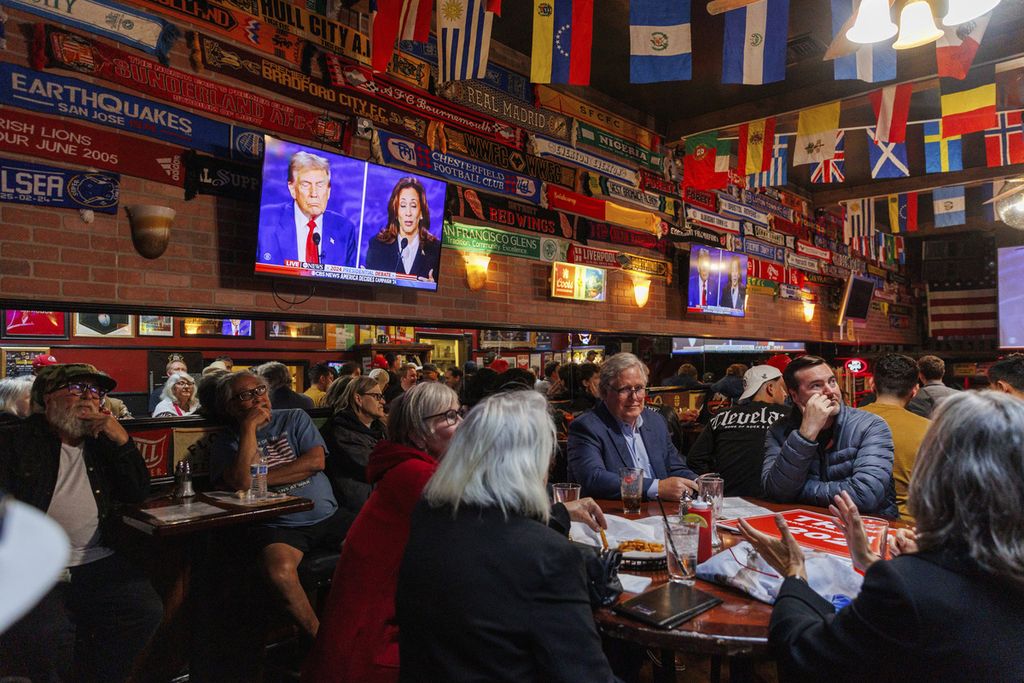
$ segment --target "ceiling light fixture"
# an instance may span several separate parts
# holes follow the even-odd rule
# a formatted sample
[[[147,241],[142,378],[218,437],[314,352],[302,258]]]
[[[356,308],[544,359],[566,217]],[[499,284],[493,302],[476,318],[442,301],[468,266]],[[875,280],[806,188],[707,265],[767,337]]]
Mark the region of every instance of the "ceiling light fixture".
[[[899,31],[899,37],[893,45],[894,49],[900,50],[918,47],[937,40],[943,35],[943,31],[936,26],[930,5],[926,0],[912,0],[903,7],[900,18]]]
[[[962,24],[977,18],[989,12],[999,4],[1000,0],[948,0],[948,12],[942,21],[943,25],[951,27]]]
[[[846,33],[847,40],[857,43],[866,44],[878,42],[889,39],[897,34],[897,26],[891,21],[888,0],[862,0],[853,25]]]

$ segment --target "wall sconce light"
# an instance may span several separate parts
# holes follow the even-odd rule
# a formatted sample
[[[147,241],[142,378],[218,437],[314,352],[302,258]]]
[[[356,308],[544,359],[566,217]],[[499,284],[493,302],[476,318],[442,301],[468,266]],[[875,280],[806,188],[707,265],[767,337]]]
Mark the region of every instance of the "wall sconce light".
[[[176,213],[172,208],[154,205],[131,205],[126,207],[133,241],[136,250],[147,259],[155,259],[163,254],[169,243],[170,232]]]
[[[804,300],[802,303],[803,312],[803,316],[806,323],[812,322],[815,312],[816,305],[815,305],[814,301],[808,300]]]
[[[632,280],[634,297],[636,305],[640,308],[645,307],[648,302],[650,294],[651,280],[649,276],[638,274],[631,275]]]
[[[467,279],[467,284],[470,290],[474,291],[482,289],[487,284],[488,267],[491,258],[489,254],[466,252],[461,252],[465,263]]]

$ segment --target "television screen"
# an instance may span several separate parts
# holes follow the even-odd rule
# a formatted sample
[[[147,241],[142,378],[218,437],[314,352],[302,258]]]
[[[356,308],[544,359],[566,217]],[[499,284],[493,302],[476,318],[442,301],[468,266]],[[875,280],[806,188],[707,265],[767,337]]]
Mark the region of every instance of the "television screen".
[[[256,272],[281,276],[403,286],[433,291],[437,288],[446,182],[265,136]]]
[[[998,249],[997,263],[998,273],[998,288],[997,292],[1000,348],[1024,348],[1024,247],[1007,247]]]
[[[837,324],[842,325],[848,319],[863,321],[867,319],[875,286],[874,280],[850,275],[844,294]]]
[[[788,353],[805,351],[805,344],[801,342],[762,340],[721,339],[672,337],[672,354],[677,355],[709,353]]]
[[[747,256],[712,247],[694,245],[690,253],[688,297],[688,312],[695,312],[733,316],[744,316],[747,278]]]

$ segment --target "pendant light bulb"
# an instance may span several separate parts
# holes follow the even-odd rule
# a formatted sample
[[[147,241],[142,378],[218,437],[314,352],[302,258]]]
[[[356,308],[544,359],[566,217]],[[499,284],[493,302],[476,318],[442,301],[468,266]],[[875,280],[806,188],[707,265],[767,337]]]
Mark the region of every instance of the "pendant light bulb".
[[[975,19],[989,12],[999,4],[1000,0],[948,0],[948,12],[943,19],[942,24],[948,27],[957,26]]]
[[[937,40],[943,35],[943,31],[936,26],[930,5],[924,0],[911,0],[901,11],[899,37],[892,47],[898,50],[914,48]]]
[[[854,43],[867,44],[883,41],[893,37],[897,32],[897,26],[891,21],[888,0],[862,0],[858,9],[857,15],[853,25],[846,33],[847,39]]]

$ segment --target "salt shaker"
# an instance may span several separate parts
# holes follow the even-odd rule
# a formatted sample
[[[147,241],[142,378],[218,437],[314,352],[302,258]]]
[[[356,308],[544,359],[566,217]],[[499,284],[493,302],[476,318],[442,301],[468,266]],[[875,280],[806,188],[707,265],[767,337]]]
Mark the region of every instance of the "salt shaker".
[[[181,499],[193,497],[195,494],[192,484],[190,461],[186,459],[178,462],[175,467],[175,487],[173,497]]]

